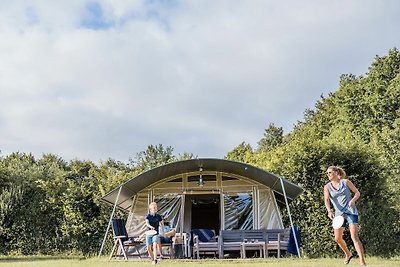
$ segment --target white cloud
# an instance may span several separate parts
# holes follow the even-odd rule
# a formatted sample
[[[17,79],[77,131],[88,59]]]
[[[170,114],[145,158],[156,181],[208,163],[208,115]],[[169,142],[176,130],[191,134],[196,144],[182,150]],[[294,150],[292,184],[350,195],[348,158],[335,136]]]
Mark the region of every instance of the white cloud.
[[[337,89],[340,73],[352,73],[359,75],[365,73],[376,54],[384,54],[399,43],[400,36],[396,35],[400,5],[397,1],[341,1],[318,3],[311,1],[293,1],[281,3],[272,1],[158,1],[31,1],[27,4],[19,1],[3,1],[0,5],[0,149],[5,154],[15,151],[33,152],[37,156],[50,152],[67,159],[79,158],[97,161],[109,157],[125,161],[150,144],[172,145],[177,153],[191,152],[200,156],[221,157],[243,140],[255,146],[270,122],[283,127],[287,133],[307,108],[311,108],[320,95]]]

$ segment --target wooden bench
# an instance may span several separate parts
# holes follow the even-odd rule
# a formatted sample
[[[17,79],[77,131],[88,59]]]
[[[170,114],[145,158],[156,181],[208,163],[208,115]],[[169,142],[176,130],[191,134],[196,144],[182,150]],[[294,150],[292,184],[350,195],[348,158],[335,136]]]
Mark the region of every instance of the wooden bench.
[[[265,254],[268,255],[270,250],[271,251],[276,251],[277,253],[277,258],[281,257],[281,252],[283,251],[287,251],[288,247],[289,235],[289,229],[267,229],[265,233],[266,235],[266,239],[265,237],[266,243],[266,247]]]
[[[217,253],[219,253],[219,247],[218,236],[215,236],[215,231],[211,230],[213,234],[212,233],[213,237],[211,239],[206,242],[200,240],[199,236],[193,233],[193,256],[197,258],[198,260],[200,257],[200,253],[213,253],[215,258]]]
[[[219,240],[219,258],[224,258],[224,252],[227,251],[241,251],[241,243],[243,242],[244,238],[244,230],[222,230],[220,231]]]

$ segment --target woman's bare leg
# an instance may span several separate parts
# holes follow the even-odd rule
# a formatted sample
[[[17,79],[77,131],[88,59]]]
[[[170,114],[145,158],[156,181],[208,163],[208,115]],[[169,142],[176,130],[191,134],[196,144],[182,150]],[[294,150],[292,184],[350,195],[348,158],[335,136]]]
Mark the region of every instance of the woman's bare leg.
[[[362,265],[365,265],[365,259],[363,245],[359,238],[358,233],[358,225],[356,224],[351,224],[350,227],[350,231],[351,237],[353,241],[354,245],[359,257],[361,266]]]
[[[347,259],[352,255],[347,246],[345,240],[344,242],[343,235],[344,229],[343,227],[339,229],[334,229],[335,240],[336,242],[345,254],[346,256],[345,260],[349,260]]]

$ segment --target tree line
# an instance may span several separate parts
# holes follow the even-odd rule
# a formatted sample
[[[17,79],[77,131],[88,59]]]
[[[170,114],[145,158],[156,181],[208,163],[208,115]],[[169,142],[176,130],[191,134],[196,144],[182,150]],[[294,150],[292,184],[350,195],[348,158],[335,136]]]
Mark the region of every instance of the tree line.
[[[61,158],[51,154],[43,155],[39,160],[30,154],[16,152],[0,158],[0,254],[50,254],[69,253],[85,255],[94,255],[99,248],[107,226],[112,207],[99,202],[101,197],[120,184],[146,170],[174,161],[193,158],[193,154],[187,153],[177,156],[173,155],[173,148],[160,145],[149,145],[146,150],[139,153],[127,163],[110,159],[97,165],[90,161],[74,160],[67,162]]]
[[[326,215],[323,199],[323,187],[328,181],[325,174],[327,166],[338,165],[345,169],[349,178],[360,189],[361,197],[357,203],[360,214],[360,237],[364,243],[367,254],[381,256],[400,255],[400,166],[400,52],[394,47],[385,56],[376,56],[365,75],[359,76],[348,74],[341,76],[339,88],[327,96],[322,96],[313,109],[305,110],[303,120],[299,121],[291,132],[284,134],[282,128],[270,122],[256,148],[244,141],[227,153],[225,159],[236,160],[257,166],[284,177],[303,187],[306,191],[292,202],[291,209],[293,219],[300,229],[303,241],[303,250],[306,256],[313,257],[342,255],[333,239],[330,221]],[[55,155],[47,154],[38,159],[30,154],[16,152],[0,158],[0,254],[53,254],[66,253],[94,255],[99,249],[112,207],[99,203],[100,197],[123,182],[146,170],[177,160],[195,158],[193,154],[174,155],[172,147],[160,145],[149,146],[126,163],[110,159],[95,165],[92,161],[73,160],[68,162]]]
[[[289,134],[283,135],[282,128],[271,123],[265,131],[263,137],[258,143],[258,147],[254,149],[244,141],[227,154],[227,158],[237,160],[256,165],[289,179],[303,187],[306,191],[291,204],[291,212],[302,233],[305,253],[310,256],[328,256],[340,254],[338,246],[333,242],[331,223],[327,216],[323,200],[323,187],[328,181],[325,173],[328,166],[337,165],[345,169],[350,180],[357,186],[361,193],[361,197],[358,202],[360,225],[360,236],[368,254],[386,256],[399,255],[400,249],[400,81],[400,52],[396,49],[391,49],[387,55],[375,58],[365,75],[357,77],[350,74],[341,76],[338,90],[319,100],[314,109],[305,111],[303,120],[298,122]],[[346,235],[347,243],[351,244],[349,235]]]

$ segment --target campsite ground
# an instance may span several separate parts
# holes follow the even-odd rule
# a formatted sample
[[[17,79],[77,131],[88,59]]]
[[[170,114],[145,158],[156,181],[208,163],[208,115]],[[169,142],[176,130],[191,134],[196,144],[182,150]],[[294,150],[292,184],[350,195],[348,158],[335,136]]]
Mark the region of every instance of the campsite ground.
[[[183,267],[188,265],[203,267],[213,266],[222,267],[234,265],[238,267],[259,267],[263,266],[276,267],[332,267],[343,266],[343,263],[341,259],[331,259],[327,258],[319,259],[308,259],[286,258],[278,259],[274,258],[272,259],[237,259],[215,260],[211,259],[203,260],[164,260],[158,263],[157,266],[164,266]],[[0,266],[11,266],[15,267],[19,266],[28,267],[50,266],[55,267],[110,267],[133,266],[137,267],[146,266],[152,266],[150,262],[146,260],[138,261],[109,261],[105,258],[91,258],[89,259],[73,257],[69,258],[46,257],[0,257]],[[390,259],[372,258],[367,258],[368,266],[392,267],[400,266],[400,257]],[[354,259],[348,266],[358,266],[358,260]]]

